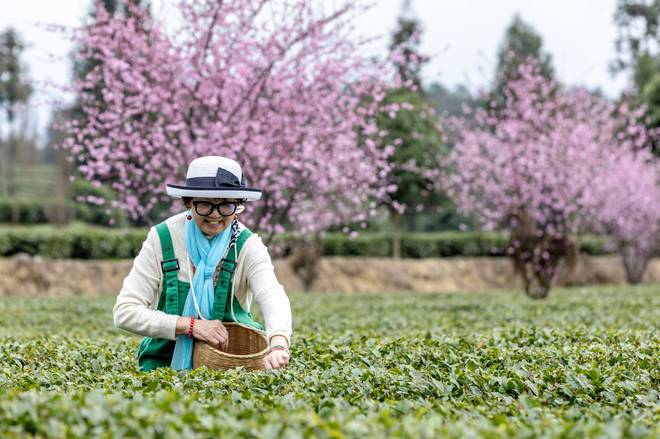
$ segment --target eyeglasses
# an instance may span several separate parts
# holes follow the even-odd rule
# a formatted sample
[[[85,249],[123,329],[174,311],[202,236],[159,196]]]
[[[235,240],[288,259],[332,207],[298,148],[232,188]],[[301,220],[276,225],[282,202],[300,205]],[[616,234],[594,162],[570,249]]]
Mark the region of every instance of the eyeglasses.
[[[236,202],[229,202],[213,203],[206,201],[193,201],[192,203],[194,207],[197,214],[201,216],[207,216],[212,215],[213,211],[217,209],[218,213],[223,216],[231,216],[236,212],[237,208],[240,203]]]

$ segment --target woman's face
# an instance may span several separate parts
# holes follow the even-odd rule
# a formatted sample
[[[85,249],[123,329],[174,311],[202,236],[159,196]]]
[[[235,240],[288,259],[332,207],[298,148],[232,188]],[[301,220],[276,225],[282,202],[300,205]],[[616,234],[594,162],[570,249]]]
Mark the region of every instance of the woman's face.
[[[228,216],[224,216],[219,213],[217,207],[213,209],[211,213],[207,215],[201,215],[196,211],[199,210],[204,213],[202,206],[195,207],[195,202],[208,202],[216,205],[220,203],[235,203],[240,204],[238,200],[234,199],[206,198],[193,198],[190,204],[185,205],[191,209],[192,216],[197,225],[204,234],[209,237],[212,237],[222,232],[231,225],[232,221],[237,217],[235,213]]]

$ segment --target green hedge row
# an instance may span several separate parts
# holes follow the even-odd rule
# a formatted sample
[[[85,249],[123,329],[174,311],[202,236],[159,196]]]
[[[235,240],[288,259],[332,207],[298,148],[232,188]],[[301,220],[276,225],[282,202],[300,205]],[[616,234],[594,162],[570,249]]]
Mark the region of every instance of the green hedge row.
[[[500,256],[505,254],[506,238],[503,234],[476,232],[435,232],[433,233],[406,233],[402,235],[401,244],[401,253],[404,258],[446,257],[455,256]],[[386,233],[364,233],[352,239],[343,234],[327,234],[323,246],[325,255],[350,256],[376,256],[387,257],[392,254],[392,240],[390,235]]]
[[[39,255],[56,258],[103,259],[126,258],[132,258],[137,255],[146,236],[146,229],[132,229],[126,230],[94,228],[80,226],[57,229],[50,226],[36,227],[0,228],[0,256],[9,256],[19,253],[27,253],[31,255]]]
[[[49,226],[13,227],[0,227],[0,256],[10,256],[21,252],[33,255],[40,255],[57,258],[106,259],[121,258],[131,258],[138,254],[147,232],[145,229],[116,229],[91,227],[79,225],[60,228]],[[447,257],[458,256],[504,256],[507,240],[503,234],[488,232],[438,232],[436,233],[409,233],[402,236],[401,248],[403,258]],[[323,244],[323,254],[330,256],[366,256],[387,257],[391,255],[392,244],[389,236],[384,233],[364,233],[353,239],[341,233],[328,233]],[[581,251],[594,255],[609,253],[604,238],[588,236],[581,239]],[[282,236],[276,240],[286,245],[289,238]]]
[[[39,224],[48,222],[48,211],[51,206],[55,207],[61,203],[53,203],[39,202],[35,200],[21,199],[14,199],[0,198],[0,222],[15,222],[23,224]],[[74,207],[67,204],[66,208],[72,209]]]
[[[55,222],[61,219],[67,222],[73,220],[98,225],[108,225],[111,219],[118,225],[127,225],[127,218],[125,213],[117,210],[112,210],[108,213],[106,207],[93,205],[69,200],[46,200],[18,198],[0,198],[0,223],[35,224],[43,224]]]
[[[403,258],[450,257],[457,256],[506,256],[507,238],[505,234],[492,232],[453,232],[416,233],[407,233],[402,235],[401,244],[401,253]],[[325,255],[350,256],[376,256],[387,257],[392,254],[392,239],[387,233],[366,233],[352,239],[343,234],[336,233],[326,235],[323,247]],[[599,255],[611,253],[608,249],[606,239],[602,237],[588,235],[580,238],[580,247],[582,252],[592,255]]]

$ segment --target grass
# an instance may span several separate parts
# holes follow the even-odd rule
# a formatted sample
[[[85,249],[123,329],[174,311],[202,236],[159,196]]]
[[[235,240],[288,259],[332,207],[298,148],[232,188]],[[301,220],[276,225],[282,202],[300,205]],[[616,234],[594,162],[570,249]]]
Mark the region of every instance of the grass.
[[[114,298],[28,299],[0,298],[0,436],[77,437],[190,437],[201,436],[240,437],[559,437],[660,437],[660,334],[660,284],[635,287],[586,288],[557,290],[545,302],[531,301],[520,293],[504,292],[446,295],[291,295],[295,326],[292,364],[285,372],[218,372],[201,369],[186,373],[163,369],[150,373],[137,373],[134,354],[140,338],[114,328],[110,317]]]

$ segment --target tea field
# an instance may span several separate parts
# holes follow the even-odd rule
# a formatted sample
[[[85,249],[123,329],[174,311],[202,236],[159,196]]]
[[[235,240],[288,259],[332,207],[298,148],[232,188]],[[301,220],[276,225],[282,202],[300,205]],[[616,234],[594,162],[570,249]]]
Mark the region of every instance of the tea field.
[[[134,355],[140,338],[114,328],[111,313],[114,298],[26,299],[0,297],[0,437],[220,437],[225,438],[370,437],[660,437],[660,285],[633,287],[583,288],[555,290],[546,302],[531,301],[518,291],[455,295],[291,295],[295,329],[292,365],[284,372],[218,372],[201,369],[186,373],[163,369],[150,373],[137,372]]]

